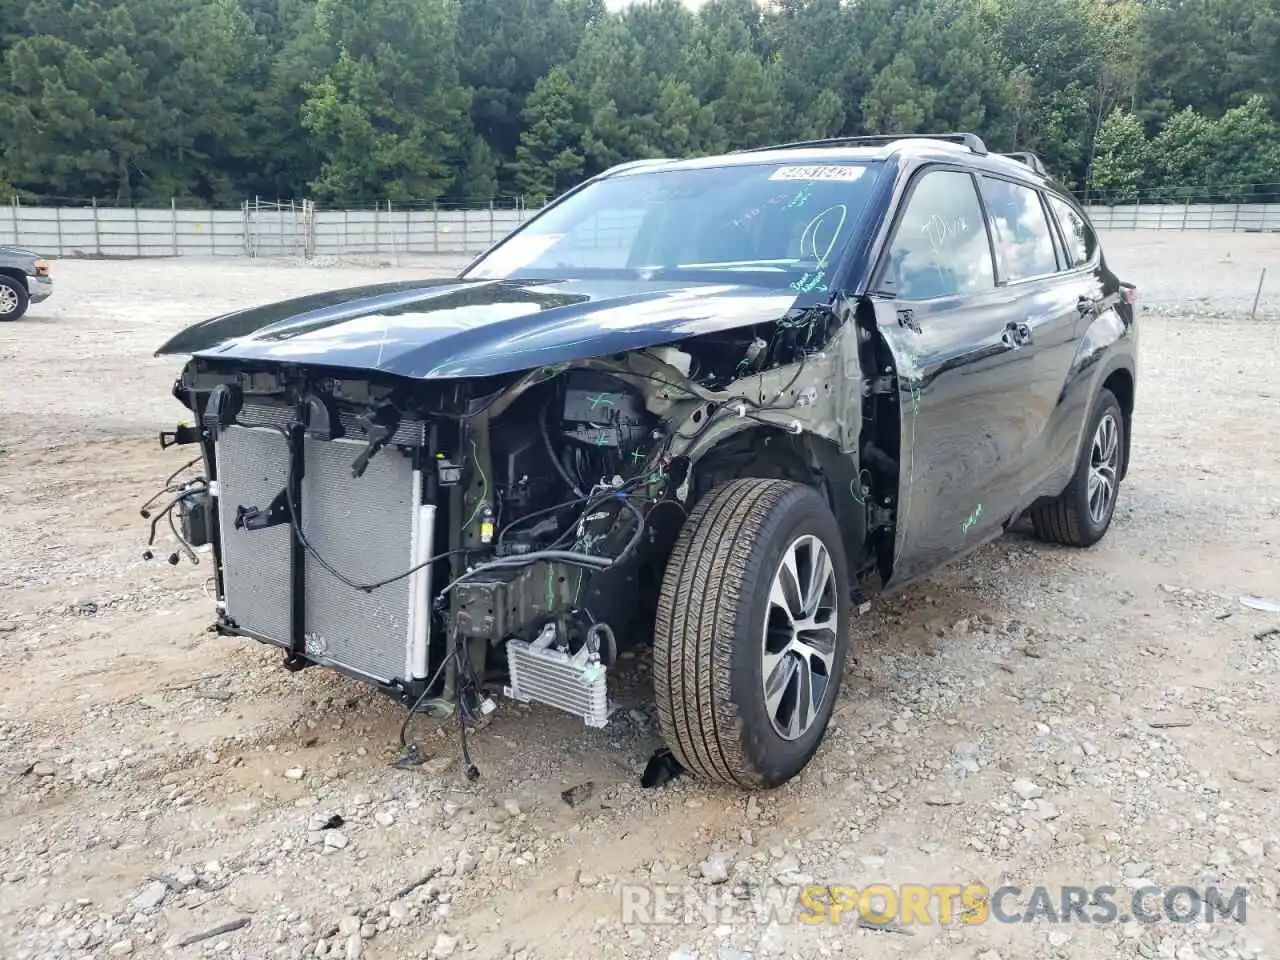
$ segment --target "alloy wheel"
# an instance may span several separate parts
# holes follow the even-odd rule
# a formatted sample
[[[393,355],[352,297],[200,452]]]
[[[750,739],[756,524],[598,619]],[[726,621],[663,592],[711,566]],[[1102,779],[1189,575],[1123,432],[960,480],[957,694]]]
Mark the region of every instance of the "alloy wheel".
[[[1114,505],[1119,461],[1119,429],[1114,413],[1108,412],[1098,424],[1092,442],[1087,492],[1090,515],[1094,523],[1100,525],[1107,520]]]
[[[772,581],[764,629],[762,675],[766,711],[776,733],[785,740],[796,740],[810,730],[830,690],[840,615],[835,569],[826,546],[814,535],[805,535],[794,540],[786,549]]]

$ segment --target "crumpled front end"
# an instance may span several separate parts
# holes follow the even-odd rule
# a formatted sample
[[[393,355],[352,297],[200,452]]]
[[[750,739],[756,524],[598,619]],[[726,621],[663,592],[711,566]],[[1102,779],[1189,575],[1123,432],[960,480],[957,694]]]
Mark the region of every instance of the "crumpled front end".
[[[321,664],[372,684],[415,708],[474,718],[494,707],[489,680],[501,675],[507,696],[546,703],[602,727],[611,710],[605,674],[624,648],[648,639],[665,558],[699,488],[699,459],[738,433],[750,432],[782,445],[816,439],[833,450],[854,450],[860,429],[857,397],[862,388],[855,331],[837,307],[824,304],[794,310],[767,328],[747,327],[696,337],[681,343],[547,365],[512,374],[426,381],[383,374],[200,356],[191,359],[174,389],[196,421],[166,436],[166,442],[200,445],[205,478],[178,496],[179,531],[192,549],[206,544],[216,561],[217,630],[280,647],[292,669]],[[722,475],[739,467],[726,455]],[[848,486],[856,473],[832,481]]]

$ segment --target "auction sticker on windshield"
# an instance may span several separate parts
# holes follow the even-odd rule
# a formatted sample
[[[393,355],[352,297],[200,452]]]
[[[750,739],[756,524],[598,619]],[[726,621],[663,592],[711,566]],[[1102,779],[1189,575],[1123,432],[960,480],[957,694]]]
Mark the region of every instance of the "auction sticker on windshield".
[[[852,182],[861,178],[865,170],[864,166],[850,165],[811,165],[807,166],[781,166],[770,175],[769,180],[802,181],[835,181]]]

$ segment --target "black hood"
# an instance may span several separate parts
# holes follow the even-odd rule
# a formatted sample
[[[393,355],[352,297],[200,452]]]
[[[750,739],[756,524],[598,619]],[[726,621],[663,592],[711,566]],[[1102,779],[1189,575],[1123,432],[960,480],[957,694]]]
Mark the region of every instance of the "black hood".
[[[663,344],[706,333],[777,320],[794,308],[823,300],[826,296],[721,282],[688,283],[645,280],[526,280],[474,281],[451,279],[375,285],[308,296],[219,316],[184,330],[161,347],[157,355],[190,354],[202,357],[308,365],[381,372],[418,379],[489,376]]]

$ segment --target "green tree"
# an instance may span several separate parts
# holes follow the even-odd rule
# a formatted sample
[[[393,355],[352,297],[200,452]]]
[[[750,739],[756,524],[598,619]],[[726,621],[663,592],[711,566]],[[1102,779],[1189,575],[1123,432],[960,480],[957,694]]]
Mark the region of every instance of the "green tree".
[[[870,133],[915,133],[923,131],[927,118],[932,116],[936,92],[920,83],[914,60],[906,53],[899,53],[890,64],[877,75],[868,94],[863,98],[861,106],[865,125]]]
[[[1209,158],[1216,145],[1218,132],[1213,121],[1189,107],[1172,116],[1152,141],[1153,170],[1157,196],[1166,201],[1194,199],[1204,188],[1209,170]]]
[[[883,2],[843,4],[838,0],[780,0],[762,25],[758,44],[763,60],[778,70],[781,95],[797,136],[848,134],[861,131],[859,108],[884,57],[874,57],[882,18],[887,24],[887,15],[876,7]],[[832,109],[833,96],[841,101],[839,110]]]
[[[1215,124],[1216,142],[1206,177],[1209,186],[1224,200],[1245,202],[1280,192],[1280,126],[1269,110],[1264,95],[1254,95],[1239,106],[1226,112]]]
[[[598,0],[0,0],[0,123],[19,134],[0,139],[0,181],[28,194],[108,196],[135,202],[166,202],[170,196],[228,204],[246,195],[315,196],[325,202],[489,197],[524,190],[556,192],[615,163],[648,156],[689,155],[783,140],[882,132],[973,129],[994,148],[1035,150],[1060,180],[1127,199],[1141,187],[1201,195],[1257,197],[1253,185],[1273,181],[1280,108],[1280,7],[1275,0],[776,0],[708,0],[693,11],[680,0],[636,0],[613,11]]]
[[[789,119],[778,68],[772,64],[765,65],[752,53],[743,51],[733,55],[730,61],[723,94],[713,102],[716,123],[725,144],[730,148],[743,149],[770,144],[786,139]]]
[[[500,190],[498,175],[499,163],[495,152],[483,138],[474,132],[467,136],[469,142],[456,167],[454,182],[449,192],[452,197],[465,201],[487,201],[496,197]]]
[[[1262,96],[1271,112],[1280,110],[1280,7],[1272,0],[1147,0],[1138,21],[1148,115],[1157,123],[1186,105],[1214,118],[1254,96]]]
[[[655,142],[661,80],[647,69],[647,57],[664,57],[663,50],[647,55],[644,46],[632,32],[629,21],[621,16],[611,16],[588,26],[578,51],[568,70],[572,84],[582,95],[584,128],[582,138],[585,175],[590,176],[619,162],[658,155],[662,152]],[[678,18],[688,13],[674,12]]]
[[[657,145],[662,153],[672,157],[704,155],[722,150],[722,146],[713,108],[700,102],[688,82],[668,80],[662,86],[659,97]]]
[[[1109,203],[1131,203],[1137,201],[1142,190],[1150,181],[1151,150],[1140,117],[1118,108],[1103,121],[1098,134],[1089,191]]]
[[[523,118],[526,127],[516,151],[516,157],[513,167],[515,184],[520,193],[533,198],[548,198],[554,196],[573,183],[583,170],[581,108],[578,96],[567,70],[558,65],[537,83],[525,106]]]
[[[499,165],[510,165],[525,127],[523,116],[525,105],[537,82],[557,65],[562,63],[575,52],[587,25],[605,14],[600,0],[460,0],[458,36],[461,82],[472,89],[471,114],[475,128],[492,150]]]
[[[172,196],[192,196],[233,203],[245,165],[251,165],[251,144],[244,131],[252,108],[253,67],[262,55],[252,23],[238,0],[116,0],[112,3],[78,0],[60,7],[32,2],[25,13],[26,22],[40,26],[9,48],[4,59],[9,82],[0,96],[0,111],[23,135],[4,145],[4,164],[18,180],[38,192],[86,192],[132,200],[166,200]]]
[[[1057,176],[1072,185],[1083,182],[1101,114],[1095,106],[1098,85],[1104,71],[1103,39],[1092,16],[1092,0],[1057,0],[1053,4],[1035,0],[992,0],[993,31],[997,42],[1011,66],[1024,68],[1023,77],[1029,78],[1031,111],[1019,130],[1019,146],[1039,153]]]
[[[459,83],[456,62],[456,23],[452,6],[445,0],[317,0],[315,26],[326,42],[341,51],[336,62],[315,81],[304,86],[309,95],[301,108],[302,123],[325,159],[312,186],[318,198],[326,200],[433,199],[443,195],[456,181],[456,157],[466,147],[471,130],[469,94]]]
[[[9,88],[0,107],[0,125],[10,131],[23,131],[21,136],[5,137],[3,147],[4,167],[16,188],[38,194],[68,197],[91,195],[132,201],[139,168],[150,149],[150,133],[159,125],[149,109],[145,74],[122,48],[110,49],[94,55],[58,37],[45,35],[22,39],[8,52]],[[119,109],[119,105],[132,99],[139,105],[128,113]]]
[[[291,198],[307,195],[311,181],[319,178],[323,147],[311,137],[302,122],[302,105],[308,100],[308,86],[318,81],[337,61],[338,51],[316,24],[317,8],[314,0],[253,0],[259,30],[266,44],[265,59],[257,68],[252,112],[245,131],[253,146],[253,163],[243,182],[247,193],[276,198]]]

